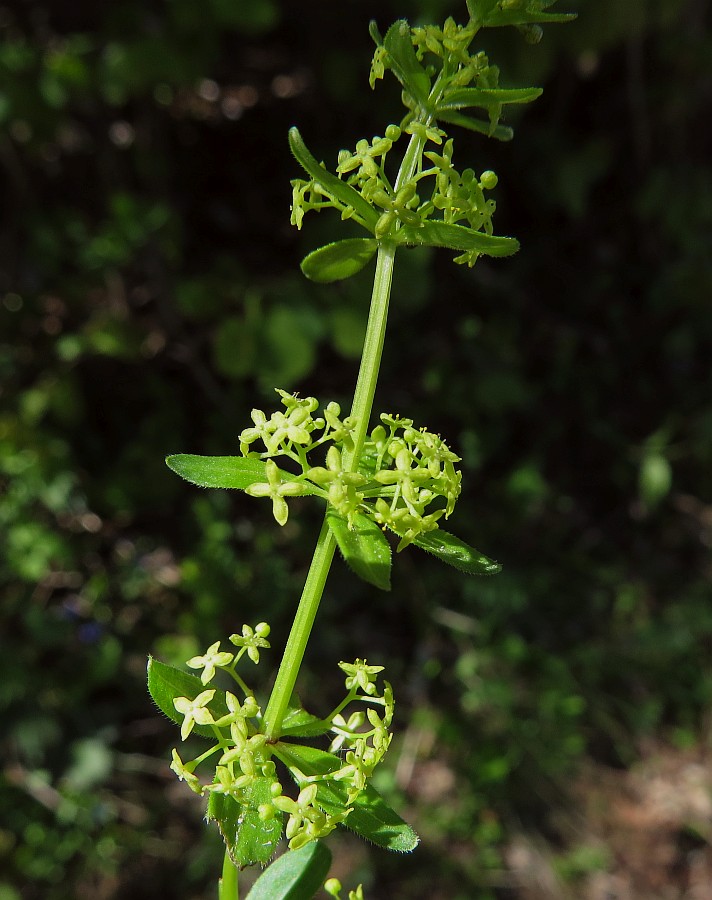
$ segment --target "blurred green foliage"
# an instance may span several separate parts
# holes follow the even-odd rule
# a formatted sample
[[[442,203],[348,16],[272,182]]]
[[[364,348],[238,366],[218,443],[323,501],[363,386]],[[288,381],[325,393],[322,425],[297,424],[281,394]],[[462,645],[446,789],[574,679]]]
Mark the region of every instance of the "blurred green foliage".
[[[0,898],[211,897],[221,849],[202,827],[202,810],[175,785],[165,763],[174,732],[152,709],[143,685],[147,652],[176,664],[244,621],[270,620],[276,648],[284,641],[319,522],[305,500],[282,531],[250,498],[190,489],[163,467],[167,452],[232,453],[253,406],[269,407],[275,385],[345,402],[352,388],[369,293],[368,273],[328,289],[306,283],[296,268],[302,255],[332,234],[334,221],[315,221],[299,235],[288,229],[289,179],[297,174],[286,145],[286,128],[295,122],[324,159],[399,116],[396,94],[367,88],[368,22],[459,14],[461,4],[439,0],[294,4],[287,1],[54,4],[0,6],[0,504],[2,647],[0,658]],[[457,158],[497,171],[500,226],[523,242],[519,256],[461,271],[444,254],[401,253],[380,396],[381,408],[414,416],[462,451],[467,469],[457,533],[503,563],[506,571],[491,581],[465,581],[413,551],[396,560],[394,592],[367,617],[353,617],[364,587],[335,566],[301,690],[307,703],[329,709],[333,664],[358,654],[386,664],[399,698],[400,750],[381,789],[398,796],[425,841],[414,856],[394,861],[376,852],[356,872],[375,898],[504,898],[504,850],[518,828],[546,832],[582,758],[629,766],[647,735],[703,742],[712,698],[710,567],[712,488],[712,222],[711,27],[709,6],[684,0],[572,2],[576,23],[549,30],[535,49],[510,34],[492,34],[489,49],[512,84],[537,78],[546,92],[519,123],[511,146],[458,137]],[[608,862],[585,847],[559,859],[559,876],[571,882]]]

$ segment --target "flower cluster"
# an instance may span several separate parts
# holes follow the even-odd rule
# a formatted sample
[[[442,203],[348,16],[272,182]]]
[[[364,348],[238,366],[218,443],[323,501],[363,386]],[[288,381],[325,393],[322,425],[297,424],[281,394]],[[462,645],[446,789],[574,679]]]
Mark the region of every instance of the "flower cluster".
[[[313,417],[319,402],[313,397],[302,399],[279,390],[286,412],[275,412],[269,418],[260,410],[252,410],[253,426],[239,434],[242,455],[258,456],[254,447],[259,440],[265,449],[259,456],[266,459],[266,482],[258,482],[245,489],[248,495],[271,498],[275,519],[282,525],[288,520],[286,497],[313,494],[321,497],[353,526],[357,515],[363,514],[400,535],[399,550],[408,545],[419,535],[437,528],[439,518],[450,516],[460,492],[461,474],[454,466],[460,459],[438,435],[414,427],[412,420],[384,414],[367,439],[357,467],[345,465],[343,451],[352,451],[356,422],[350,416],[341,420],[339,404],[329,403],[321,416]],[[274,458],[281,456],[296,462],[302,471],[294,475],[277,467]],[[312,465],[308,455],[317,448],[329,443],[323,465]]]
[[[394,699],[391,685],[385,681],[382,695],[378,691],[377,674],[383,670],[383,666],[368,666],[365,660],[358,659],[352,664],[340,662],[339,667],[346,673],[345,686],[349,692],[346,698],[332,714],[330,720],[335,737],[330,747],[331,752],[346,748],[344,764],[340,769],[330,774],[331,779],[345,783],[348,789],[348,803],[352,802],[365,787],[368,780],[390,746],[392,735],[390,731],[394,708]],[[354,699],[382,706],[384,711],[381,717],[373,707],[366,708],[365,717],[371,727],[366,731],[361,730],[365,724],[363,711],[354,712],[346,721],[341,713]]]
[[[496,187],[496,175],[488,170],[478,178],[471,168],[459,173],[452,165],[453,141],[447,139],[440,154],[429,150],[422,155],[434,165],[427,168],[420,167],[414,176],[396,189],[391,183],[385,169],[386,156],[395,142],[404,133],[418,136],[422,142],[442,146],[447,134],[435,125],[426,125],[414,119],[401,127],[394,125],[387,126],[385,137],[374,137],[372,141],[359,140],[354,151],[340,150],[336,172],[380,214],[372,230],[375,237],[380,239],[405,226],[416,229],[431,221],[465,225],[477,231],[493,234],[491,219],[496,207],[493,200],[484,198],[483,191]],[[331,207],[339,210],[343,218],[355,217],[364,227],[368,227],[357,215],[353,208],[335,197],[316,180],[293,180],[292,223],[301,228],[305,212]],[[473,265],[479,254],[474,251],[459,256],[455,261]],[[433,187],[423,192],[425,179],[431,179]]]
[[[210,687],[193,697],[177,696],[172,703],[182,719],[181,737],[184,742],[198,725],[203,736],[207,726],[214,734],[214,745],[195,759],[184,762],[177,749],[173,749],[171,769],[198,795],[215,794],[230,798],[246,810],[254,808],[262,822],[286,815],[285,833],[291,849],[297,849],[310,841],[324,837],[349,816],[353,803],[362,791],[390,745],[394,703],[391,686],[386,682],[381,692],[376,680],[383,667],[368,665],[364,659],[338,665],[346,675],[346,697],[325,720],[319,720],[323,730],[334,733],[330,751],[344,750],[344,756],[332,756],[333,766],[325,774],[307,776],[291,758],[287,763],[299,789],[296,799],[284,794],[272,756],[280,757],[279,744],[269,744],[263,731],[261,710],[253,694],[234,671],[235,663],[246,653],[253,662],[259,662],[259,650],[268,646],[269,625],[261,623],[253,628],[244,624],[241,635],[232,635],[230,641],[241,649],[235,654],[220,650],[220,642],[213,643],[205,653],[187,661],[191,668],[202,669],[201,681],[205,686],[213,680],[219,668],[234,677],[245,697],[241,703],[236,694]],[[319,793],[319,785],[328,783],[346,790],[344,809],[327,811]],[[202,783],[195,772],[199,764],[219,753],[211,784]],[[364,702],[369,708],[343,717],[342,712],[353,702]],[[268,786],[268,798],[255,789],[258,782]],[[257,792],[260,797],[259,805],[254,801]]]

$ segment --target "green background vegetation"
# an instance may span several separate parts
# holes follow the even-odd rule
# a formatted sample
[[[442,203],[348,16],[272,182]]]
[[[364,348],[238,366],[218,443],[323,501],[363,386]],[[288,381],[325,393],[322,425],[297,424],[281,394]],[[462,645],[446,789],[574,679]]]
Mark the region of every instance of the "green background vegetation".
[[[0,629],[0,900],[211,898],[222,854],[217,837],[203,828],[201,804],[167,770],[178,731],[154,711],[144,687],[147,652],[176,665],[245,622],[270,621],[276,666],[318,529],[320,512],[306,500],[292,503],[288,526],[278,529],[267,505],[241,495],[193,489],[164,468],[168,452],[232,453],[252,407],[276,408],[275,386],[346,403],[354,384],[371,272],[326,289],[306,282],[297,269],[301,256],[334,233],[335,219],[312,217],[300,234],[289,226],[290,179],[300,174],[287,149],[286,131],[295,122],[316,155],[335,163],[337,150],[401,117],[394,83],[368,90],[369,22],[462,15],[464,3],[189,0],[52,3],[0,7]],[[304,702],[323,714],[341,693],[336,662],[361,656],[386,665],[398,702],[391,766],[378,784],[423,836],[415,855],[394,858],[344,837],[332,842],[345,883],[363,879],[369,899],[577,897],[622,863],[581,793],[583,783],[638,771],[652,758],[706,759],[712,696],[712,168],[712,41],[709,3],[692,0],[561,0],[562,11],[579,10],[576,23],[548,28],[542,44],[531,48],[513,31],[486,36],[505,85],[541,84],[545,95],[520,118],[509,146],[458,133],[454,161],[498,172],[496,231],[518,236],[524,249],[512,260],[481,260],[472,271],[451,265],[449,253],[402,252],[397,259],[392,318],[376,405],[439,431],[464,458],[464,488],[452,529],[505,566],[496,579],[466,579],[411,548],[396,559],[392,594],[371,591],[336,563],[299,687]],[[663,874],[680,892],[694,854],[706,853],[712,818],[682,815],[671,836],[678,863]],[[540,870],[521,864],[522,852],[542,862],[549,886],[536,893]],[[633,882],[629,897],[664,896]]]

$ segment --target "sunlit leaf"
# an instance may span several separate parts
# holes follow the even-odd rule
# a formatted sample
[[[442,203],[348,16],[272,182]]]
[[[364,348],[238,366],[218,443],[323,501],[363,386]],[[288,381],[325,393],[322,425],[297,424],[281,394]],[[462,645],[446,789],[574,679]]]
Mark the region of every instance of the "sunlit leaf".
[[[288,851],[273,862],[257,880],[247,896],[247,900],[311,900],[327,878],[332,858],[330,851],[321,841],[313,841],[303,847],[292,851]]]
[[[191,454],[177,454],[166,457],[166,464],[177,474],[186,480],[201,487],[244,489],[255,483],[266,481],[265,464],[262,460],[250,457],[228,456],[203,456]]]
[[[149,656],[147,672],[148,676],[148,690],[155,703],[166,716],[178,725],[183,723],[183,716],[176,710],[173,701],[176,697],[186,697],[191,701],[207,688],[198,677],[163,663]],[[227,714],[228,710],[223,690],[215,689],[215,695],[207,707],[212,713],[214,718],[218,719]],[[211,727],[196,724],[191,732],[214,740],[215,735]]]
[[[444,562],[468,574],[483,575],[493,575],[501,571],[501,565],[488,558],[472,547],[468,545],[455,536],[439,528],[418,536],[412,541],[413,544],[432,554]]]
[[[385,591],[390,590],[391,549],[380,528],[369,517],[358,513],[354,518],[353,529],[349,528],[346,519],[333,509],[328,509],[327,514],[327,521],[345,561],[354,572],[365,581]]]
[[[350,807],[354,807],[343,826],[385,849],[398,852],[409,852],[417,846],[419,839],[414,830],[401,819],[396,812],[389,807],[379,793],[369,785],[355,800],[348,804],[347,789],[343,783],[319,781],[317,789],[317,803],[328,814],[334,815]],[[278,742],[274,747],[274,753],[292,772],[298,782],[300,775],[310,776],[327,774],[341,768],[343,761],[340,757],[314,747]]]
[[[301,263],[301,268],[304,275],[316,282],[327,283],[347,278],[361,271],[374,255],[378,247],[377,240],[370,238],[351,238],[335,242],[324,246],[308,254]]]
[[[191,454],[177,454],[166,457],[166,465],[187,481],[202,487],[232,489],[245,489],[255,483],[263,483],[267,481],[264,461],[253,457],[229,456],[203,456]],[[296,481],[298,477],[279,468],[282,481]],[[304,487],[304,494],[317,493],[317,489],[305,482]]]
[[[236,866],[242,867],[259,863],[265,865],[275,853],[282,834],[283,815],[276,810],[273,817],[265,821],[260,818],[258,810],[260,805],[267,804],[273,799],[269,789],[277,780],[275,776],[258,776],[246,790],[246,802],[242,805],[230,796],[211,791],[206,814],[206,819],[215,821],[225,842],[230,857]]]
[[[329,729],[328,723],[309,713],[300,706],[295,705],[290,707],[284,717],[280,731],[283,736],[304,737],[315,737],[326,733]],[[299,703],[298,698],[293,696],[290,704]]]

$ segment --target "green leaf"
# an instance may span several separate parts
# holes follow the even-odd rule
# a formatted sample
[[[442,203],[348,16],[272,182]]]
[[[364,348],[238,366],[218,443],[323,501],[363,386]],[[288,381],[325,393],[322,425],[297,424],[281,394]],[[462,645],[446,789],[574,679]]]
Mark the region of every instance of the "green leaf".
[[[353,529],[349,529],[347,520],[332,508],[327,511],[327,521],[345,561],[354,572],[365,581],[385,591],[390,591],[391,549],[379,526],[364,514],[355,515]]]
[[[449,110],[436,113],[438,120],[461,127],[466,129],[504,142],[512,140],[514,132],[511,127],[499,125],[492,126],[491,122],[486,122],[466,116],[454,110]]]
[[[431,86],[429,77],[418,60],[412,43],[410,26],[406,20],[398,20],[391,25],[386,34],[383,44],[388,54],[388,65],[405,90],[424,110],[428,108],[428,100]]]
[[[656,450],[650,450],[641,461],[639,476],[639,494],[647,509],[654,509],[668,494],[671,488],[673,478],[672,469],[668,460],[662,453]]]
[[[244,489],[255,483],[266,481],[265,464],[262,460],[251,457],[227,456],[204,456],[189,454],[177,454],[166,457],[166,465],[185,480],[202,487]]]
[[[176,697],[186,697],[191,701],[207,688],[198,677],[163,663],[150,656],[148,662],[148,690],[155,703],[166,716],[178,725],[183,724],[183,717],[175,708],[173,701]],[[214,696],[208,707],[216,720],[228,713],[224,692],[217,688]],[[215,734],[211,727],[195,724],[192,733],[215,740]]]
[[[277,811],[274,817],[266,821],[261,820],[258,811],[260,805],[269,803],[272,798],[270,788],[277,780],[275,776],[260,776],[247,788],[247,800],[244,805],[237,802],[234,798],[211,791],[206,814],[206,819],[215,821],[225,842],[230,858],[236,866],[242,867],[258,863],[265,865],[275,853],[282,834],[283,824],[283,815]]]
[[[470,14],[475,23],[482,27],[494,27],[534,23],[557,22],[564,22],[576,18],[576,14],[555,14],[543,12],[542,9],[554,5],[558,0],[529,0],[525,9],[523,3],[518,4],[519,8],[506,10],[501,9],[498,0],[467,0],[467,6]]]
[[[442,561],[468,574],[481,575],[493,575],[501,571],[501,565],[488,558],[450,533],[438,528],[415,538],[412,543],[437,557]]]
[[[363,269],[373,256],[378,248],[378,242],[371,238],[352,238],[335,242],[324,246],[308,254],[301,263],[301,268],[304,275],[314,281],[321,283],[327,283],[344,279],[350,277]]]
[[[373,232],[380,215],[353,187],[330,172],[313,157],[307,148],[297,128],[293,126],[289,131],[288,137],[290,148],[297,161],[307,172],[317,182],[336,199],[348,206],[352,207],[364,222],[367,228]]]
[[[514,26],[530,24],[562,23],[576,19],[577,14],[561,14],[532,11],[514,10],[510,11],[498,9],[488,15],[483,24],[487,27],[493,27]]]
[[[332,857],[327,847],[320,841],[313,841],[298,850],[288,851],[272,863],[255,883],[247,896],[247,900],[311,900],[324,882],[328,874]]]
[[[189,454],[177,454],[166,457],[166,464],[175,472],[186,480],[201,487],[235,489],[245,489],[255,483],[264,483],[267,479],[264,461],[255,457],[225,456],[204,456]],[[298,477],[287,471],[279,469],[282,481],[300,481]],[[307,482],[303,482],[304,494],[317,495],[318,490]]]
[[[418,834],[388,805],[380,794],[369,784],[360,795],[350,804],[353,808],[343,825],[364,839],[392,852],[410,852],[416,848],[419,842]],[[325,783],[321,782],[317,790],[318,802],[325,812],[332,815],[344,808],[347,801],[347,788],[337,782]]]
[[[285,715],[280,731],[283,736],[302,737],[314,737],[322,735],[328,732],[329,728],[329,724],[315,716],[309,713],[300,706],[292,706]],[[291,702],[299,702],[297,698],[293,696]]]
[[[519,250],[519,242],[514,238],[489,235],[464,226],[437,221],[426,221],[421,227],[404,226],[396,233],[395,238],[400,243],[444,247],[461,251],[475,251],[489,256],[502,257],[511,255]]]
[[[319,781],[317,789],[317,802],[324,812],[334,815],[352,806],[352,811],[343,825],[365,839],[385,849],[397,852],[409,852],[417,846],[419,839],[414,830],[401,819],[396,812],[389,807],[379,793],[369,785],[352,803],[348,803],[347,788],[343,783]],[[337,756],[314,747],[278,742],[274,747],[274,753],[290,770],[298,783],[301,776],[324,775],[342,768],[343,761]]]
[[[541,88],[501,89],[459,88],[455,90],[445,92],[442,100],[438,102],[437,110],[439,115],[440,110],[456,110],[471,107],[479,107],[487,110],[508,104],[528,103],[538,98],[543,92]]]

